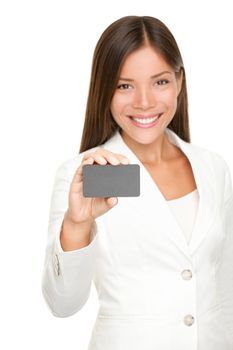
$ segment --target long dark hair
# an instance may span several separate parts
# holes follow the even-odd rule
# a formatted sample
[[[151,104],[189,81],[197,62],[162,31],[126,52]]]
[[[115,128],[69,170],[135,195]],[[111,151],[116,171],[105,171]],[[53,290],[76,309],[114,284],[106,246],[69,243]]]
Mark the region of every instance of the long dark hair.
[[[181,138],[186,142],[190,142],[187,91],[184,64],[178,46],[172,34],[165,24],[156,18],[148,16],[125,16],[115,21],[103,32],[96,45],[93,57],[90,83],[83,130],[79,153],[100,145],[109,139],[119,127],[113,118],[110,109],[111,102],[119,77],[122,66],[127,56],[134,51],[144,46],[149,45],[159,51],[164,59],[174,70],[176,75],[183,73],[182,87],[177,100],[177,109],[173,118],[167,127],[172,130]]]

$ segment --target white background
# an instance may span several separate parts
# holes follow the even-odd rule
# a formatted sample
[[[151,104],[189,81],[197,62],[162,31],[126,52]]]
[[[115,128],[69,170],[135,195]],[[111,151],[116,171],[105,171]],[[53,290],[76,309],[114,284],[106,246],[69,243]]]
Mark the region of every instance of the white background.
[[[187,75],[191,134],[192,142],[220,153],[227,161],[233,174],[233,160],[231,151],[233,147],[232,131],[233,75],[232,65],[233,59],[232,40],[233,24],[232,20],[231,1],[145,1],[83,1],[54,1],[50,0],[30,1],[15,1],[7,0],[0,3],[0,102],[1,130],[0,144],[1,158],[1,230],[0,274],[1,287],[0,310],[2,323],[0,345],[1,349],[87,349],[98,306],[98,301],[94,285],[92,287],[91,296],[80,312],[69,318],[56,318],[51,314],[44,301],[41,291],[41,278],[47,235],[47,227],[51,193],[56,169],[65,160],[73,157],[78,154],[83,124],[93,51],[101,33],[115,20],[126,15],[150,15],[158,18],[166,24],[175,36],[183,57]]]

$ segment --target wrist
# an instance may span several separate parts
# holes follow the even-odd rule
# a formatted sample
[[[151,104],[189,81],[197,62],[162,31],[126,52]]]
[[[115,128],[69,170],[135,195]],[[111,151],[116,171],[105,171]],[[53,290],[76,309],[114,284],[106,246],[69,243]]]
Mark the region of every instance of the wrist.
[[[95,220],[93,219],[88,220],[80,222],[75,221],[69,213],[69,211],[67,210],[64,216],[64,220],[68,223],[69,223],[70,226],[77,227],[77,226],[80,227],[88,227],[92,225]]]
[[[88,245],[90,244],[91,238],[92,224],[93,226],[94,221],[88,222],[77,223],[73,221],[65,214],[62,225],[60,235],[60,240],[61,246],[64,251],[67,251],[79,249]]]

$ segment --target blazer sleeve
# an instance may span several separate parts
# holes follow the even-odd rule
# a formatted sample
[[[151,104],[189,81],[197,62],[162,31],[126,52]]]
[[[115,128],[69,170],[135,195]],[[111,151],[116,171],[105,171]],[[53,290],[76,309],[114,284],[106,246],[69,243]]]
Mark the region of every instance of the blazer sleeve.
[[[70,165],[72,161],[67,161],[60,166],[56,173],[52,192],[48,227],[47,244],[45,255],[42,277],[42,290],[43,296],[49,308],[55,317],[67,317],[79,311],[88,299],[90,292],[93,275],[96,245],[97,226],[95,221],[91,233],[91,240],[88,246],[72,251],[63,251],[60,242],[60,234],[63,221],[64,215],[68,207],[68,201],[70,185],[77,166]]]
[[[233,340],[233,200],[232,179],[229,167],[225,161],[225,174],[224,197],[224,201],[222,214],[223,218],[223,222],[224,238],[221,250],[220,262],[219,266],[217,270],[217,286],[220,299],[221,309],[223,318],[224,326],[229,338]]]

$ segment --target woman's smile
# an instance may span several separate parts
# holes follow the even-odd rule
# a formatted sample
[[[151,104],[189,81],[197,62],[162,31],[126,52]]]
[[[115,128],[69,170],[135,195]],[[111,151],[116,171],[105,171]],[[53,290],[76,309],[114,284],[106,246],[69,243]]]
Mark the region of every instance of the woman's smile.
[[[162,115],[163,114],[159,114],[153,117],[135,117],[129,116],[130,121],[131,119],[132,124],[136,126],[136,127],[143,128],[150,128],[157,125],[159,122],[159,120]]]

